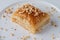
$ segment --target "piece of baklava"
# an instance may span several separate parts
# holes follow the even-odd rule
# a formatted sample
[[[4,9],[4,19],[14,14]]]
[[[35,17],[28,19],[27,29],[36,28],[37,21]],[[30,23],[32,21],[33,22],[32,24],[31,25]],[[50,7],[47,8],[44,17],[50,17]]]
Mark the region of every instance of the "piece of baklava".
[[[50,17],[47,13],[43,12],[39,9],[29,4],[25,4],[19,8],[13,13],[11,19],[12,17],[12,21],[20,25],[24,28],[28,30],[29,30],[29,32],[33,33],[37,33],[39,30],[40,32],[44,24],[47,24],[49,21]]]

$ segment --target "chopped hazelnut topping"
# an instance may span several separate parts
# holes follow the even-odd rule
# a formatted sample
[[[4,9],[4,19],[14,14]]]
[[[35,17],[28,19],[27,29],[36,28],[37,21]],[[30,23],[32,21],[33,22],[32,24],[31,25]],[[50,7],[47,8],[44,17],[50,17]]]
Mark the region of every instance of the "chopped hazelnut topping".
[[[45,15],[43,12],[43,17]]]
[[[24,12],[20,12],[18,13],[22,13]]]
[[[33,10],[36,10],[34,9],[36,8],[32,7]]]
[[[20,10],[15,10],[18,12]]]
[[[27,14],[32,14],[30,12]]]
[[[31,14],[32,13],[32,9],[31,11],[30,9],[28,14]]]
[[[23,6],[26,8],[28,8],[28,6]]]
[[[30,9],[31,10],[33,10],[31,6]]]
[[[35,11],[36,12],[37,12],[36,8]]]
[[[38,12],[36,12],[34,16],[37,16],[38,14]]]
[[[23,10],[23,13],[27,11],[25,10]]]
[[[26,8],[26,12],[29,12],[29,10],[30,9]]]
[[[32,13],[32,10],[29,10],[30,13]]]
[[[22,10],[20,11],[23,11],[18,13],[25,13],[32,14],[34,16],[38,16],[41,12],[42,11],[37,8],[35,8],[35,7],[28,4],[26,4],[21,7]],[[44,14],[43,15],[44,17]]]

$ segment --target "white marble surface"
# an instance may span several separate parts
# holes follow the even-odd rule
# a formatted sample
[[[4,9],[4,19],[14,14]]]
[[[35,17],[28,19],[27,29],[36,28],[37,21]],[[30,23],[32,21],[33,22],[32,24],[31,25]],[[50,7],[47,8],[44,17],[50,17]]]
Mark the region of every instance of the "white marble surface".
[[[0,11],[7,7],[8,6],[16,2],[20,1],[22,0],[0,0]],[[40,1],[45,1],[50,3],[54,5],[60,9],[60,3],[59,5],[60,0],[42,0]],[[36,0],[38,1],[40,0]],[[35,0],[33,0],[33,1],[34,1]]]

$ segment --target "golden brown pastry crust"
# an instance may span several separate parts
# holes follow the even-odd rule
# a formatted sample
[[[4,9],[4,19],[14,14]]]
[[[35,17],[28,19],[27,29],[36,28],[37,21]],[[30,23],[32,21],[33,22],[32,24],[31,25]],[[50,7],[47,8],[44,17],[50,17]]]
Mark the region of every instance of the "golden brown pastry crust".
[[[44,24],[45,22],[43,22],[45,20],[46,21],[50,19],[49,15],[46,13],[41,11],[41,10],[38,9],[39,9],[29,4],[26,4],[24,5],[15,11],[12,16],[12,19],[15,22],[14,20],[18,20],[20,18],[27,20],[30,24],[32,26],[32,28],[38,29],[39,27],[37,27],[41,23]],[[16,17],[17,16],[17,18]],[[42,22],[43,22],[43,23]],[[23,24],[23,23],[22,23]],[[42,25],[41,26],[42,26]],[[36,31],[36,30],[35,31]]]

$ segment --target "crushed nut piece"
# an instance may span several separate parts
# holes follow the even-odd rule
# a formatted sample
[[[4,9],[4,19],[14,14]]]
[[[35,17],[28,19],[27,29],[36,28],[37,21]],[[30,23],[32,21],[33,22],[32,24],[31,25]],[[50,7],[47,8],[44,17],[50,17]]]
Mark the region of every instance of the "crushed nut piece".
[[[42,38],[39,40],[44,40]]]
[[[5,36],[2,36],[2,38],[5,38]]]
[[[3,29],[6,31],[8,31],[8,29]]]
[[[56,23],[52,21],[51,20],[51,25],[55,27],[57,27]]]
[[[26,8],[26,12],[29,12],[29,10],[30,9]]]
[[[1,35],[0,37],[1,39]]]
[[[53,33],[52,35],[52,39],[55,39],[55,37]]]
[[[37,16],[38,14],[38,12],[36,12],[34,16]]]
[[[6,9],[5,11],[6,13],[10,12],[10,9]]]
[[[45,15],[43,12],[43,17]]]
[[[3,28],[0,28],[0,30],[3,30]]]
[[[51,7],[52,11],[50,12],[53,12],[57,10],[53,7]]]
[[[20,39],[25,40],[26,40],[31,37],[29,36],[24,36]]]
[[[33,39],[34,40],[36,40],[35,36]]]
[[[13,9],[15,8],[10,8]]]
[[[15,31],[17,30],[15,29],[14,29]]]
[[[11,32],[10,36],[14,36],[13,32],[12,34]]]
[[[7,8],[5,11],[5,13],[12,13],[13,12],[11,8]]]
[[[5,15],[2,15],[3,18],[5,18]]]
[[[54,9],[54,7],[51,7],[51,9]]]
[[[12,11],[9,13],[12,14],[14,12]]]
[[[57,17],[60,18],[60,16]]]
[[[25,5],[24,7],[27,8],[29,7]]]
[[[27,13],[30,14],[32,13]]]
[[[30,9],[28,14],[31,14],[32,13],[32,9],[31,11]]]
[[[24,12],[20,12],[18,13],[22,13]]]
[[[25,13],[32,14],[34,16],[38,16],[41,12],[42,14],[41,10],[29,4],[26,4],[22,6],[21,9],[23,10],[20,10],[24,12],[20,12],[17,10],[19,13]],[[44,14],[43,13],[43,15],[44,15]]]
[[[0,36],[0,40],[1,39],[5,38],[5,36]]]
[[[33,8],[31,7],[28,8],[31,10],[33,10]]]

